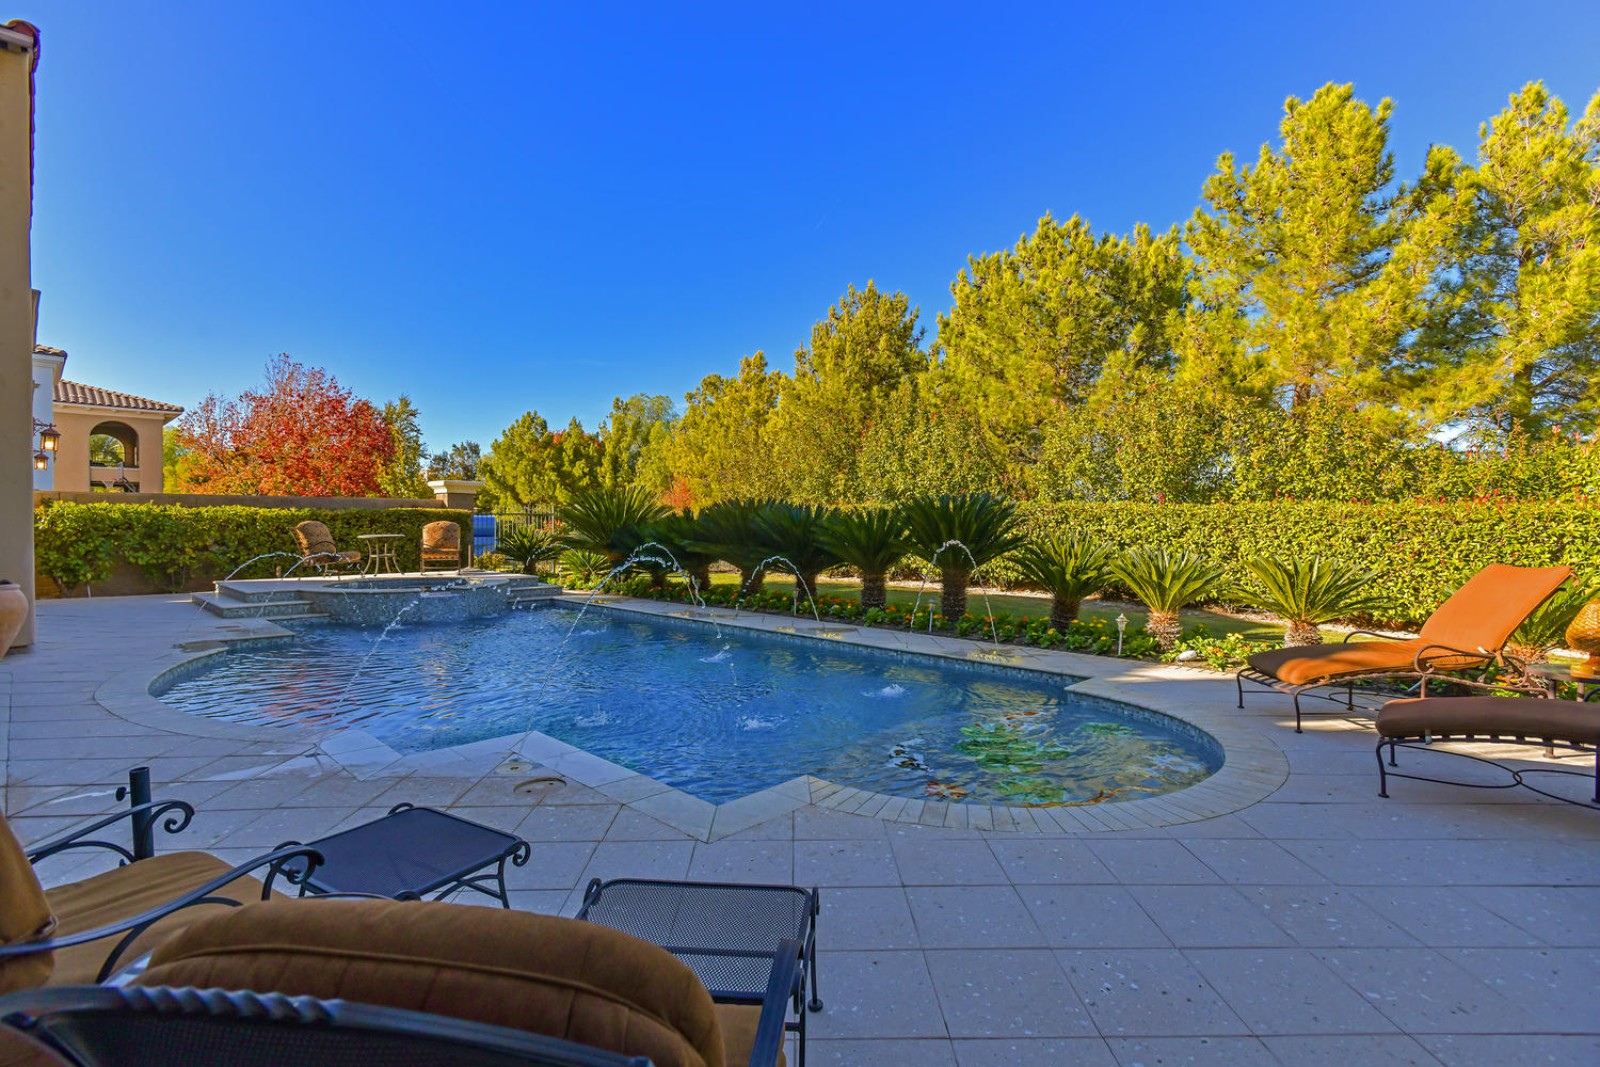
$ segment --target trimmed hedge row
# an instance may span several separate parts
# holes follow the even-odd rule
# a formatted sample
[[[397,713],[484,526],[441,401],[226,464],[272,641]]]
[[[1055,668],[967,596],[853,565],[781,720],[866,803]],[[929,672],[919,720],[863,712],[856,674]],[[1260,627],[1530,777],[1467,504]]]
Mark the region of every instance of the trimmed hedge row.
[[[36,506],[34,527],[36,570],[67,592],[85,583],[106,582],[119,562],[134,565],[154,587],[174,592],[193,582],[217,580],[256,555],[272,552],[296,553],[293,526],[305,520],[325,522],[340,549],[362,549],[359,533],[394,533],[404,535],[396,547],[401,568],[415,571],[420,563],[420,534],[424,524],[440,519],[461,524],[463,553],[470,544],[471,512],[439,508],[352,509],[260,508],[241,506],[196,507],[150,504],[79,503],[52,501]],[[240,572],[240,578],[273,576],[276,567],[293,565],[285,557],[269,557]]]
[[[1242,561],[1257,556],[1289,557],[1323,555],[1378,573],[1377,586],[1393,603],[1393,617],[1382,621],[1398,625],[1418,625],[1455,589],[1489,562],[1528,566],[1571,565],[1581,581],[1600,578],[1600,503],[1576,500],[1521,502],[1426,502],[1358,503],[1282,501],[1200,504],[1088,503],[1024,503],[1018,510],[1029,535],[1079,531],[1121,548],[1150,545],[1195,551],[1223,566],[1230,580],[1242,583],[1249,577]],[[1016,580],[1002,562],[988,569],[998,580]]]

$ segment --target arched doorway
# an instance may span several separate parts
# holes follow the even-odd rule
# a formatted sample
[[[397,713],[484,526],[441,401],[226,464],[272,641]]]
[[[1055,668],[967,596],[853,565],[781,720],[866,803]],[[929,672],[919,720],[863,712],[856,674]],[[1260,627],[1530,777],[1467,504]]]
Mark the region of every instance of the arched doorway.
[[[140,440],[136,430],[122,422],[107,421],[96,424],[91,430],[88,443],[89,455],[90,484],[92,488],[131,491],[137,491],[138,484],[128,479],[130,469],[136,479],[139,466]]]

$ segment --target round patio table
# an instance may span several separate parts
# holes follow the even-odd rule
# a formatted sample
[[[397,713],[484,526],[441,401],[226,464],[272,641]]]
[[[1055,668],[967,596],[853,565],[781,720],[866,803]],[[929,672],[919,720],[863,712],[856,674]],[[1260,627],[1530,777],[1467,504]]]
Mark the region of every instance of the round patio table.
[[[396,550],[398,542],[406,535],[390,533],[356,535],[367,544],[366,559],[362,573],[366,574],[387,573],[400,573]]]

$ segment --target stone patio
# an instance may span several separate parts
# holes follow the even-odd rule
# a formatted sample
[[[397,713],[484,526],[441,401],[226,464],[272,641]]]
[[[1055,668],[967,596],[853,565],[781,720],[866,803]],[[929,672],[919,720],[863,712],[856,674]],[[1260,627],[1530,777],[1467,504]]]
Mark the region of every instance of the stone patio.
[[[267,632],[267,621],[216,619],[176,596],[42,602],[39,646],[0,661],[0,758],[5,764],[4,808],[20,837],[32,842],[117,805],[111,794],[132,765],[149,765],[160,797],[185,798],[200,810],[191,829],[157,847],[204,848],[240,861],[290,838],[306,839],[377,816],[398,801],[435,805],[516,833],[533,843],[533,862],[509,875],[515,907],[570,915],[588,878],[630,876],[792,882],[823,887],[819,976],[827,1011],[810,1019],[814,1064],[1036,1064],[1567,1064],[1600,1062],[1600,815],[1517,791],[1483,792],[1398,780],[1388,801],[1377,798],[1372,732],[1358,721],[1319,716],[1296,736],[1286,698],[1262,697],[1236,712],[1231,678],[1194,671],[1097,661],[1092,684],[1105,694],[1171,710],[1222,735],[1236,779],[1210,791],[1174,794],[1133,821],[1102,804],[1084,825],[1037,817],[927,815],[904,821],[850,813],[820,788],[736,829],[654,815],[613,778],[564,771],[570,784],[539,801],[511,792],[528,773],[501,774],[506,745],[435,761],[355,760],[299,731],[235,727],[178,714],[139,692],[140,679],[222,641]],[[40,870],[47,883],[81,876],[95,860],[58,860]]]

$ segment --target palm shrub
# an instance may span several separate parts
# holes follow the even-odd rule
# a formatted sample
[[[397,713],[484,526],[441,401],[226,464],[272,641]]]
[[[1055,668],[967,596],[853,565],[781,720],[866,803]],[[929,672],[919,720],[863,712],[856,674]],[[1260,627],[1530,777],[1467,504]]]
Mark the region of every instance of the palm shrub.
[[[569,585],[580,588],[591,588],[611,570],[612,564],[609,556],[603,553],[579,549],[569,549],[560,556],[559,566]]]
[[[1103,589],[1112,579],[1110,564],[1113,554],[1109,547],[1078,534],[1069,534],[1027,543],[1010,559],[1029,583],[1052,594],[1051,626],[1063,632],[1077,619],[1082,599]]]
[[[555,516],[564,528],[562,542],[567,548],[603,554],[615,566],[626,560],[646,539],[643,529],[671,512],[651,492],[639,486],[587,489],[576,492],[568,502],[557,507]]]
[[[822,533],[822,541],[841,561],[860,571],[862,585],[859,603],[863,609],[883,609],[887,603],[887,575],[910,549],[905,521],[898,508],[885,507],[858,511],[838,511],[831,515]]]
[[[1019,547],[1025,541],[1019,532],[1015,506],[985,493],[917,497],[905,504],[903,512],[912,548],[940,569],[942,591],[941,611],[948,620],[959,619],[966,611],[968,585],[975,570]]]
[[[1564,647],[1566,630],[1583,606],[1600,593],[1600,587],[1570,581],[1532,612],[1512,634],[1506,645],[1507,652],[1524,663],[1544,662],[1550,649]]]
[[[756,525],[757,516],[766,502],[746,499],[720,502],[702,510],[697,519],[693,548],[734,565],[740,572],[740,589],[742,596],[761,592],[765,573],[758,567],[768,554],[762,548],[761,537]]]
[[[841,562],[840,557],[826,544],[824,535],[833,509],[814,505],[772,501],[763,505],[755,514],[755,532],[764,558],[780,556],[794,568],[799,589],[806,596],[814,598],[817,578],[822,571]]]
[[[1258,585],[1239,590],[1242,597],[1250,605],[1272,612],[1287,621],[1284,647],[1301,647],[1323,643],[1319,624],[1384,610],[1387,602],[1374,585],[1378,575],[1332,560],[1313,555],[1307,558],[1278,559],[1265,556],[1247,560],[1243,563]]]
[[[524,526],[512,528],[498,535],[496,553],[518,564],[523,574],[532,575],[536,573],[540,564],[559,559],[566,546],[558,534]]]
[[[1223,577],[1222,570],[1199,556],[1185,551],[1170,552],[1164,548],[1132,549],[1111,562],[1110,567],[1113,576],[1147,607],[1148,613],[1146,628],[1163,652],[1170,651],[1183,635],[1179,612],[1186,605],[1213,595],[1219,590]]]
[[[710,585],[710,567],[720,557],[696,548],[699,531],[699,524],[692,509],[687,509],[669,514],[645,527],[643,531],[647,540],[657,543],[667,550],[682,570],[696,593],[703,596]],[[652,572],[653,584],[664,584],[666,569],[658,566]],[[658,571],[661,581],[655,583]]]

